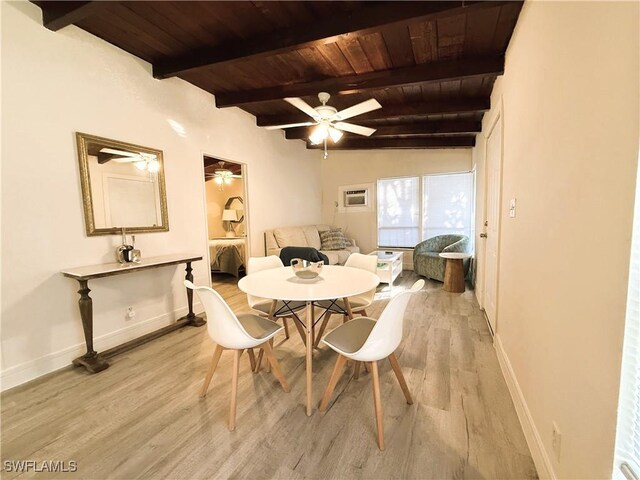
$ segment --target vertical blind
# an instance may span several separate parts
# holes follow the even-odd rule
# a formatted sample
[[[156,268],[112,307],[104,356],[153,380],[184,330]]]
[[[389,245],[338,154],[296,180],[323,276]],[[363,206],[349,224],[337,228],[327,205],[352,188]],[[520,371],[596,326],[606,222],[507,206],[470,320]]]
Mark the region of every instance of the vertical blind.
[[[640,478],[640,169],[639,167],[636,188],[636,195],[628,292],[620,392],[616,445],[616,455],[613,476],[616,480],[628,479],[633,480]]]
[[[465,235],[473,239],[474,207],[474,180],[473,173],[462,173],[458,174],[434,175],[419,177],[411,177],[379,179],[377,194],[378,230],[378,247],[401,247],[412,248],[421,241],[437,235],[452,233]]]
[[[400,178],[382,179],[378,181],[377,197],[378,207],[378,245],[388,247],[405,247],[412,248],[419,242],[420,232],[419,177]]]

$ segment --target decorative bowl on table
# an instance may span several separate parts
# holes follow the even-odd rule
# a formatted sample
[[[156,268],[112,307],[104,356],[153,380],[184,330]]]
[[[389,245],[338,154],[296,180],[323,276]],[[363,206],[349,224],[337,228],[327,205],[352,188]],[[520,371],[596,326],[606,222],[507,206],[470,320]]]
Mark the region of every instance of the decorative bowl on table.
[[[294,272],[297,277],[302,279],[309,280],[317,278],[321,272],[325,261],[311,262],[300,258],[296,258],[291,260],[291,266]]]

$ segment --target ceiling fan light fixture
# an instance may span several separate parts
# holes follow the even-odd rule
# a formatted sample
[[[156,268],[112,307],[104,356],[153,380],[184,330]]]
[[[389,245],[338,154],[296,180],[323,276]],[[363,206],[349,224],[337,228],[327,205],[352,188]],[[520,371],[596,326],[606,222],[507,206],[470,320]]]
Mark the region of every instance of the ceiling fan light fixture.
[[[135,167],[140,170],[143,171],[147,169],[147,163],[145,160],[141,160],[134,163]]]
[[[341,131],[333,127],[329,127],[328,133],[334,143],[336,143],[342,138],[343,134]]]
[[[219,185],[222,185],[223,181],[223,178],[219,176],[215,176],[217,177],[214,177],[214,182]]]
[[[159,171],[160,167],[160,163],[156,160],[154,159],[147,162],[147,168],[150,173],[155,173]]]
[[[316,127],[310,135],[309,139],[312,144],[317,145],[323,142],[327,138],[329,134],[329,129],[323,122]]]

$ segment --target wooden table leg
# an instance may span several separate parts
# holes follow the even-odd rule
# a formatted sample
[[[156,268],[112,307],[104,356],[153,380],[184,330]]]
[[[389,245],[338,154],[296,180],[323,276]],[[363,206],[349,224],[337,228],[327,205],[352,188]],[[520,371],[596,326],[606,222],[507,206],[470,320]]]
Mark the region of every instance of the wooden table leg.
[[[343,299],[345,306],[347,314],[348,319],[350,320],[354,318],[353,315],[351,308],[350,303],[347,297],[344,297]]]
[[[313,343],[312,338],[313,320],[313,311],[312,302],[307,302],[307,319],[305,327],[306,331],[306,389],[307,393],[306,408],[306,416],[312,416],[312,397],[313,393],[312,382],[312,359]]]
[[[78,280],[81,288],[77,291],[80,295],[79,306],[87,350],[86,354],[73,360],[73,364],[77,366],[83,366],[91,373],[97,373],[108,368],[109,364],[93,349],[93,321],[92,300],[89,295],[88,280]]]
[[[207,322],[202,318],[195,315],[193,311],[193,290],[186,288],[188,303],[188,313],[186,317],[189,321],[188,324],[195,326],[203,326]],[[193,283],[193,278],[192,271],[191,262],[186,262],[186,274],[185,279]]]
[[[462,259],[458,259],[446,258],[445,273],[443,289],[445,291],[453,293],[461,293],[465,292],[465,285],[463,261]]]

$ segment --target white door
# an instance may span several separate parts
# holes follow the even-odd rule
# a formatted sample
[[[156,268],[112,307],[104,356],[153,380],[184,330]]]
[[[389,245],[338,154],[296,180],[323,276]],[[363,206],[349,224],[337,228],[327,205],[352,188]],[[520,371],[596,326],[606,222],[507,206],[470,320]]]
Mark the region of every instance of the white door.
[[[486,216],[485,225],[486,240],[484,274],[484,294],[483,303],[488,321],[493,333],[496,333],[497,317],[498,275],[498,254],[500,210],[502,142],[502,135],[501,120],[498,116],[489,134],[486,145],[486,207],[485,212]]]

